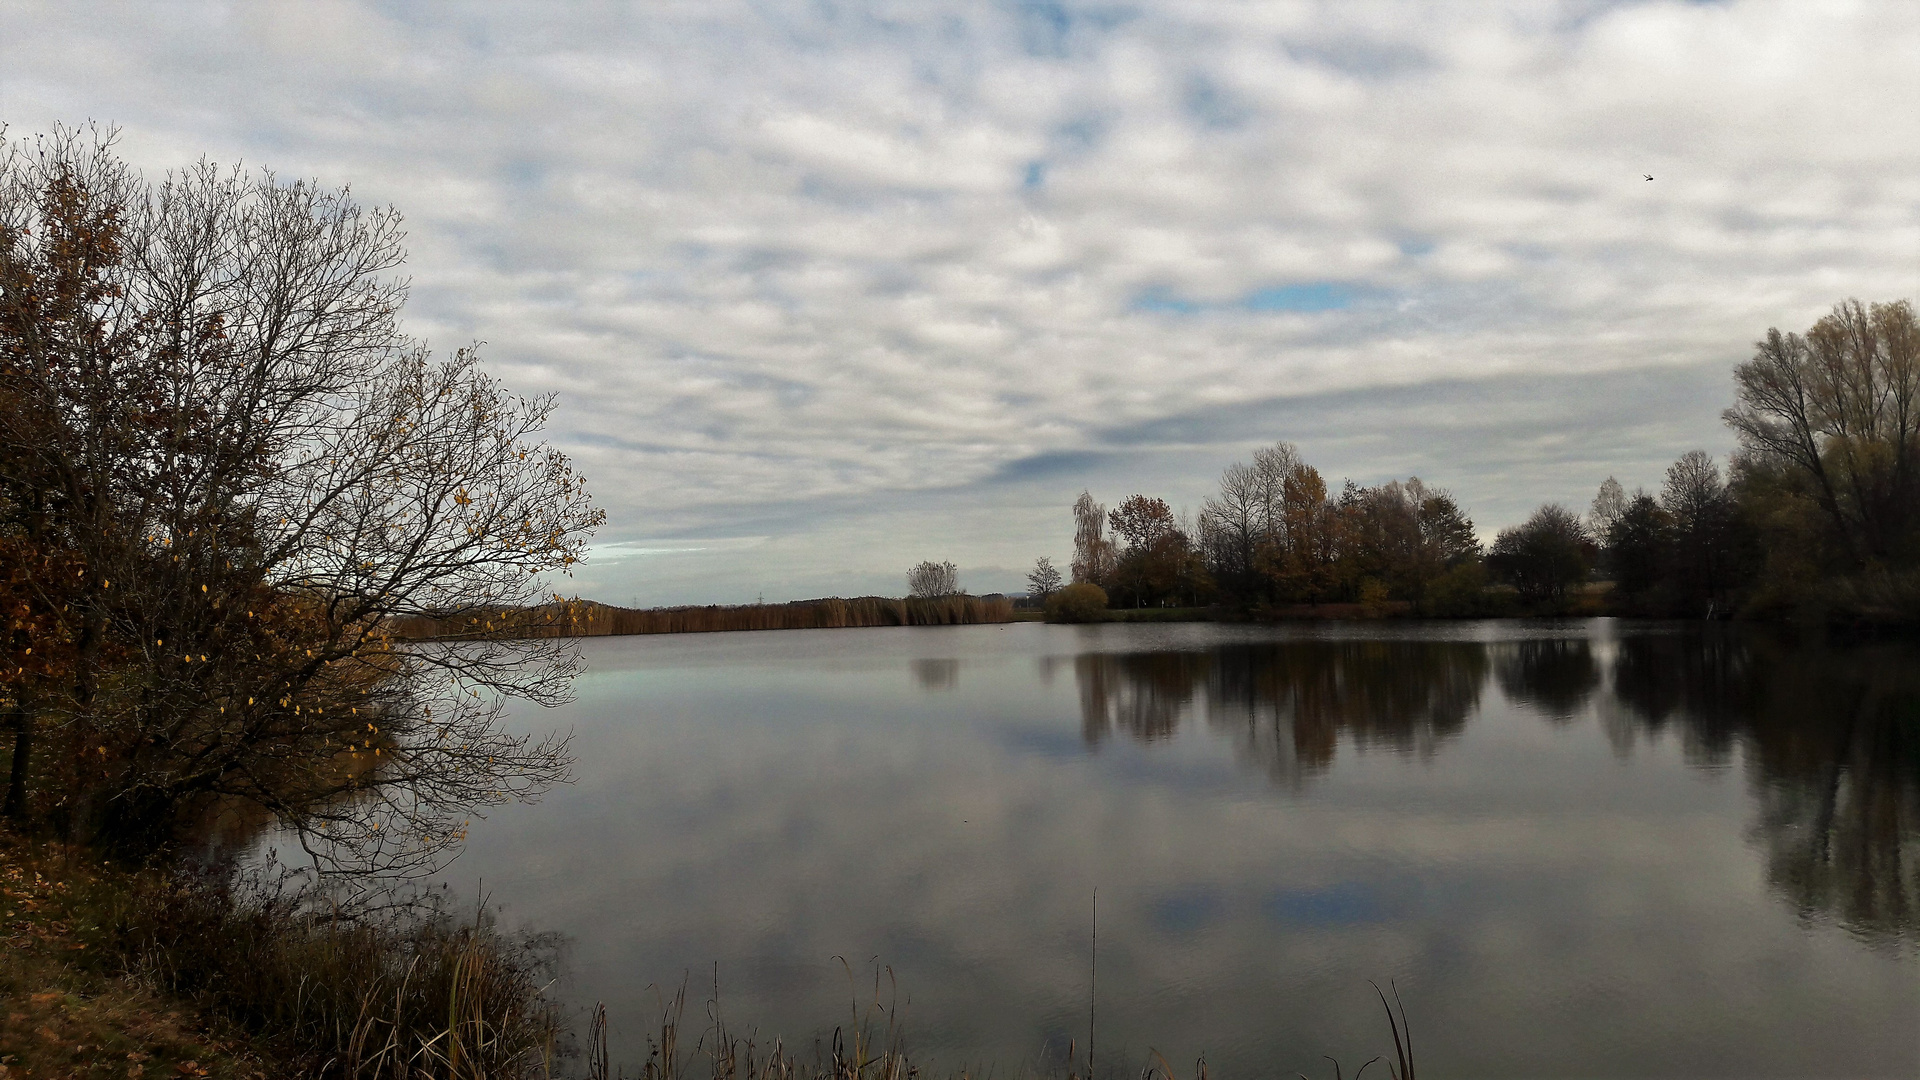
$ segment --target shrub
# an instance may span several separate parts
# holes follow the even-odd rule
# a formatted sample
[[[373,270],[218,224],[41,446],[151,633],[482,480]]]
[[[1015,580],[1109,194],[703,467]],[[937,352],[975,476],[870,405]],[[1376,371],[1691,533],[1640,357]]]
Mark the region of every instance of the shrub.
[[[550,978],[552,941],[515,939],[498,931],[491,913],[482,908],[463,920],[433,906],[408,905],[356,919],[337,919],[295,894],[248,888],[221,873],[148,872],[104,883],[122,891],[114,918],[103,921],[113,947],[154,986],[188,999],[265,1037],[316,1077],[434,1080],[484,1076],[509,1080],[547,1075],[563,1027],[561,1014],[542,991]]]
[[[1483,566],[1477,562],[1467,562],[1450,569],[1430,583],[1425,590],[1420,607],[1423,614],[1436,617],[1456,618],[1484,616],[1493,613],[1494,601],[1486,592],[1488,577]]]
[[[1045,609],[1047,621],[1072,623],[1100,621],[1104,618],[1108,602],[1107,594],[1098,586],[1088,583],[1077,583],[1064,587],[1047,598]]]

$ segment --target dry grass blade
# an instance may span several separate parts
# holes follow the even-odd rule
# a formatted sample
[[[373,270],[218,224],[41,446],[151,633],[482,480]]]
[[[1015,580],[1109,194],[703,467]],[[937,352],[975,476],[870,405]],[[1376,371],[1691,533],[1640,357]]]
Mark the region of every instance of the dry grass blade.
[[[1393,1006],[1388,1004],[1386,996],[1375,983],[1370,981],[1388,1016],[1393,1036],[1398,1068],[1389,1062],[1390,1072],[1395,1080],[1415,1080],[1414,1063],[1411,1042],[1410,1028],[1407,1023],[1404,1006],[1400,1001],[1396,984],[1390,980],[1390,987],[1394,990],[1393,1003],[1400,1006],[1400,1014],[1396,1021]]]

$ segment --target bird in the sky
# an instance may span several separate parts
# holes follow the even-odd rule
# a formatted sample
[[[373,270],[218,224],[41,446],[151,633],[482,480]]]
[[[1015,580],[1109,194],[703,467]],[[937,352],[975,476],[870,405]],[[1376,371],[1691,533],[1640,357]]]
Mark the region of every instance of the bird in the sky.
[[[1651,181],[1655,178],[1651,174],[1647,174],[1643,176],[1645,181]]]

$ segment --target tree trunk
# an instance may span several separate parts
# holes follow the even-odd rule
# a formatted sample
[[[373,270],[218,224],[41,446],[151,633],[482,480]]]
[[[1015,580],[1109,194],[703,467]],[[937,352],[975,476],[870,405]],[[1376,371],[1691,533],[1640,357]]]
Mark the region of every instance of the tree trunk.
[[[9,711],[8,718],[15,734],[10,772],[3,813],[6,818],[17,823],[24,820],[26,812],[26,783],[32,745],[32,726],[29,715],[24,705],[17,705]]]

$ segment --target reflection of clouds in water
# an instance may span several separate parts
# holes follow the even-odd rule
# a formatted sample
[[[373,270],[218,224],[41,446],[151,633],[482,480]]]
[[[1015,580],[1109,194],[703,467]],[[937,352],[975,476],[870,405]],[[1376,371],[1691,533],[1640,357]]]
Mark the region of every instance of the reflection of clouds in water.
[[[957,687],[960,660],[952,658],[915,658],[910,661],[910,668],[916,682],[924,691],[950,691]]]
[[[1163,933],[1184,934],[1202,930],[1219,921],[1226,913],[1226,901],[1219,889],[1207,887],[1185,887],[1150,902],[1147,919],[1153,928]]]
[[[463,868],[515,903],[515,917],[571,932],[581,942],[568,994],[626,1018],[629,1061],[645,1057],[638,1032],[653,1005],[644,985],[692,970],[695,989],[718,960],[728,1016],[797,1042],[847,1016],[849,982],[833,955],[848,957],[865,1000],[875,954],[899,973],[915,1048],[945,1067],[996,1061],[1015,1068],[1084,1031],[1089,889],[1099,889],[1102,1045],[1188,1060],[1202,1050],[1220,1072],[1310,1071],[1319,1054],[1373,1046],[1380,1021],[1365,978],[1398,977],[1435,1057],[1469,1073],[1541,1074],[1572,1057],[1531,1058],[1527,1032],[1552,1031],[1556,1051],[1622,1074],[1676,1042],[1713,1044],[1726,1062],[1791,1070],[1904,1061],[1891,1025],[1913,989],[1913,968],[1781,917],[1780,892],[1753,889],[1772,857],[1743,838],[1757,804],[1732,773],[1703,784],[1658,731],[1632,760],[1617,764],[1598,726],[1549,727],[1528,710],[1479,709],[1499,658],[1500,630],[1400,629],[1403,640],[1250,641],[1246,629],[1206,628],[1160,637],[1111,626],[1098,638],[1039,627],[861,635],[858,661],[785,656],[808,638],[742,635],[710,642],[590,642],[597,657],[700,647],[744,650],[722,669],[663,666],[586,683],[574,717],[584,767],[580,784],[484,824]],[[1661,730],[1685,731],[1695,708],[1727,717],[1750,706],[1709,687],[1733,678],[1717,660],[1685,675]],[[902,660],[933,649],[975,667],[951,695],[920,696],[899,677]],[[1594,697],[1640,694],[1621,663],[1663,666],[1625,640],[1594,657],[1605,676]],[[1324,778],[1283,797],[1232,764],[1242,754],[1280,775]],[[1819,715],[1735,740],[1799,748]],[[1056,654],[1075,682],[1044,691],[1033,655]],[[1099,688],[1100,754],[1080,742],[1090,685]],[[1333,755],[1335,740],[1395,753]],[[1855,873],[1836,832],[1833,874]],[[1801,822],[1818,818],[1819,800],[1792,804]],[[1729,982],[1729,973],[1758,968],[1776,977]],[[1421,640],[1445,631],[1492,640]],[[1860,822],[1842,796],[1832,816]],[[989,656],[997,636],[1023,644]]]
[[[1387,909],[1377,891],[1363,882],[1341,882],[1324,888],[1283,890],[1270,895],[1264,906],[1266,914],[1276,922],[1297,927],[1320,927],[1376,923],[1387,917]]]

